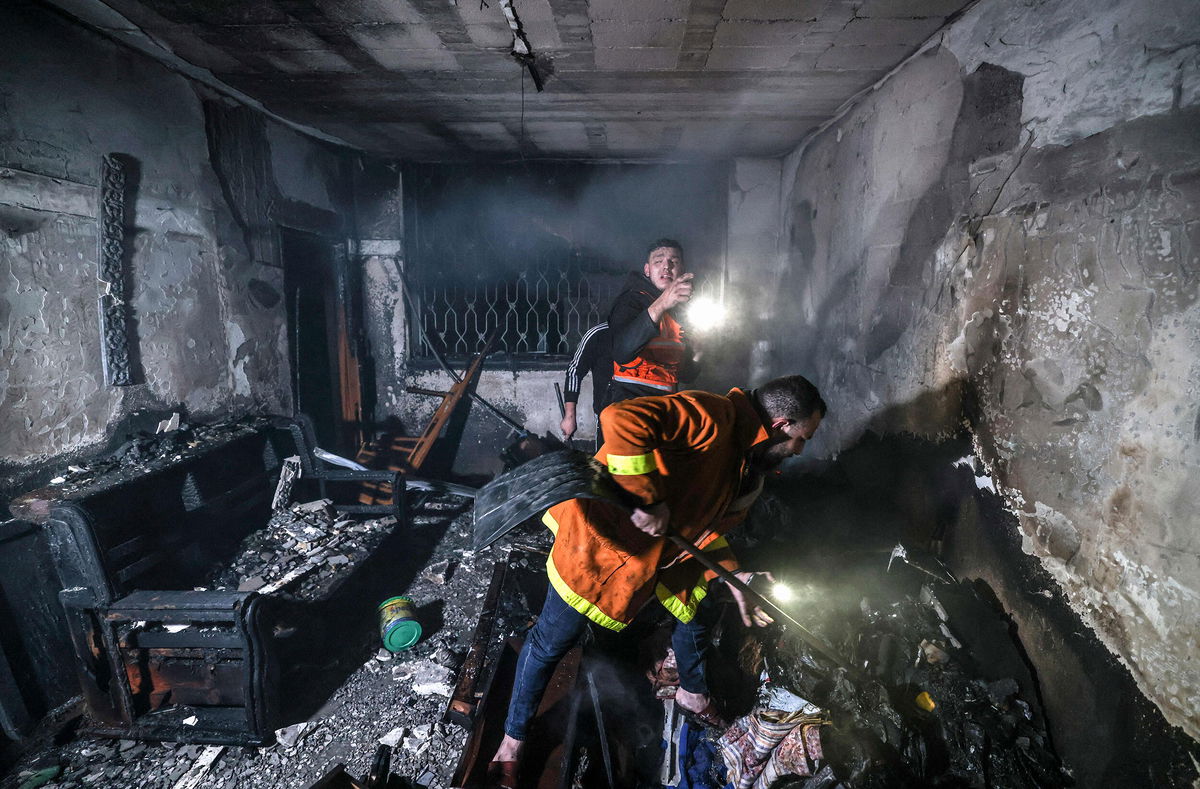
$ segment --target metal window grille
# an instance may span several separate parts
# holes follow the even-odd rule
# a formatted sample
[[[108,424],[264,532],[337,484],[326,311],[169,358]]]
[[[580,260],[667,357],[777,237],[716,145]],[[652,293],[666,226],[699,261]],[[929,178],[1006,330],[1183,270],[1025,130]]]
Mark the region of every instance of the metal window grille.
[[[509,354],[514,361],[560,361],[570,357],[588,328],[607,319],[607,312],[629,271],[576,255],[566,257],[543,257],[520,269],[468,276],[452,261],[437,270],[428,265],[415,267],[414,276],[418,315],[424,333],[446,356],[463,358],[477,351],[492,331],[499,331],[493,351]],[[414,331],[410,349],[413,358],[430,359],[433,354]]]

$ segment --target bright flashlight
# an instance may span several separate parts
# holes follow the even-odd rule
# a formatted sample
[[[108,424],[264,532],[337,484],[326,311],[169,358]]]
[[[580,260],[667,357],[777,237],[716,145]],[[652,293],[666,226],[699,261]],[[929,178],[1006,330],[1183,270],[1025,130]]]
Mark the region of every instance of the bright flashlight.
[[[690,301],[687,313],[689,325],[697,331],[710,331],[721,327],[726,322],[726,310],[724,305],[716,299],[709,296],[700,296]]]
[[[796,596],[794,592],[790,587],[783,583],[776,583],[772,589],[772,595],[777,601],[785,603],[793,601]]]

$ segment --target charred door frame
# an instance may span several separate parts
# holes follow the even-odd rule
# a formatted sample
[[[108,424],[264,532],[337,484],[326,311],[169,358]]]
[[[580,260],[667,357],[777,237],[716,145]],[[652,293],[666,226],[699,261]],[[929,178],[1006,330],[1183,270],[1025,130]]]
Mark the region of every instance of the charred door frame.
[[[277,226],[280,262],[283,267],[290,381],[294,413],[305,412],[312,418],[320,440],[332,451],[353,457],[361,444],[363,435],[361,366],[357,338],[361,337],[361,300],[354,298],[357,278],[351,268],[345,241],[308,228],[282,223]],[[304,352],[299,336],[300,320],[297,315],[297,278],[307,265],[308,273],[319,274],[318,289],[324,294],[325,354],[327,360],[328,388],[317,396],[328,399],[316,413],[302,395],[300,354]],[[315,265],[296,253],[299,245],[307,246],[309,252],[319,252],[320,260]]]

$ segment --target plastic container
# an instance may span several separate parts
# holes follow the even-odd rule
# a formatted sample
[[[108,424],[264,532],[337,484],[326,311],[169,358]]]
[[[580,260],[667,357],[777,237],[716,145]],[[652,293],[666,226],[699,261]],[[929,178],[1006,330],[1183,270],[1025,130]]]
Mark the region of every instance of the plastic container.
[[[379,607],[380,617],[380,633],[385,648],[394,653],[405,650],[415,645],[422,635],[422,628],[415,616],[414,604],[411,598],[404,596],[396,596],[384,601]]]

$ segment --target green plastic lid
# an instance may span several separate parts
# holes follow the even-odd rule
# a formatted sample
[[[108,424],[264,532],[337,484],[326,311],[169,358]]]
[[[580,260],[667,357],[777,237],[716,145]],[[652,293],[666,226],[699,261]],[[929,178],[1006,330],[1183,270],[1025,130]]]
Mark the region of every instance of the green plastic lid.
[[[420,638],[422,634],[422,628],[419,622],[412,619],[404,619],[392,623],[388,628],[383,638],[384,646],[393,653],[407,649],[415,644]]]

